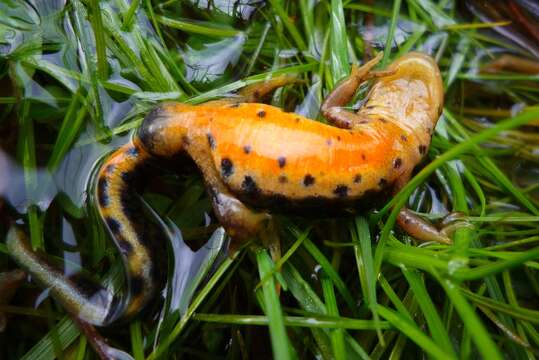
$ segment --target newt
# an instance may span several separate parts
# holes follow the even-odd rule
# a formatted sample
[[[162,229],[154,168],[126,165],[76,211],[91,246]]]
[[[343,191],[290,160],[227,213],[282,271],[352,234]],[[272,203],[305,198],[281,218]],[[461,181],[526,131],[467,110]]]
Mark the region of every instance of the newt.
[[[302,214],[321,208],[347,211],[370,207],[373,199],[395,193],[410,179],[413,170],[427,154],[432,135],[443,106],[443,88],[438,66],[431,57],[414,51],[396,60],[384,71],[373,71],[373,67],[380,61],[381,54],[360,67],[354,66],[350,75],[329,94],[321,106],[321,113],[328,123],[323,123],[258,102],[265,95],[291,81],[282,78],[254,87],[249,87],[237,97],[193,105],[172,102],[160,104],[146,116],[137,133],[130,142],[113,152],[99,169],[95,191],[95,201],[101,217],[118,249],[125,264],[128,282],[128,295],[120,300],[107,291],[89,295],[64,277],[62,273],[43,262],[31,249],[22,230],[13,227],[8,234],[7,245],[11,256],[30,274],[43,285],[49,287],[54,297],[71,313],[88,323],[101,326],[138,313],[155,295],[160,270],[156,260],[156,245],[155,235],[141,213],[143,205],[136,199],[135,185],[146,165],[154,161],[174,160],[178,155],[185,155],[194,161],[204,180],[217,219],[231,237],[241,239],[256,236],[273,213],[290,211]],[[404,210],[399,217],[399,225],[416,238],[449,242],[446,235]],[[375,79],[365,101],[357,112],[345,109],[360,85],[368,79]]]

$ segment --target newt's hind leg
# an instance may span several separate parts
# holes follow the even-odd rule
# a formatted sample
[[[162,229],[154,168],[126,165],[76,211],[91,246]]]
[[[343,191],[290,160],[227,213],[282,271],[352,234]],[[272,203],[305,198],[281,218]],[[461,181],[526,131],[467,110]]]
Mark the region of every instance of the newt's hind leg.
[[[400,211],[397,218],[397,223],[401,229],[409,235],[420,241],[425,242],[432,241],[448,245],[452,244],[451,235],[456,229],[468,225],[462,218],[462,214],[458,213],[449,213],[439,227],[424,219],[407,208],[403,207]],[[403,174],[403,175],[395,185],[393,192],[396,194],[408,181],[412,173]]]
[[[353,66],[351,75],[339,84],[325,99],[321,107],[321,113],[331,124],[337,127],[347,129],[351,129],[359,125],[368,123],[370,118],[360,114],[342,108],[351,101],[357,90],[363,82],[372,78],[386,76],[392,74],[392,72],[382,71],[371,71],[374,66],[376,66],[381,59],[383,54],[381,51],[377,56],[360,67]]]
[[[263,100],[275,90],[284,86],[300,82],[301,80],[293,76],[283,75],[263,82],[261,82],[246,86],[240,90],[236,96],[211,101],[204,103],[204,105],[221,106],[234,105],[242,103],[256,103],[263,102]]]
[[[190,140],[185,149],[188,154],[196,164],[201,172],[206,183],[207,189],[211,199],[214,211],[220,223],[231,237],[237,240],[243,241],[257,235],[262,230],[265,223],[271,219],[270,214],[256,212],[245,205],[233,195],[222,181],[211,157],[208,147],[206,139],[201,137],[200,139],[195,138]]]

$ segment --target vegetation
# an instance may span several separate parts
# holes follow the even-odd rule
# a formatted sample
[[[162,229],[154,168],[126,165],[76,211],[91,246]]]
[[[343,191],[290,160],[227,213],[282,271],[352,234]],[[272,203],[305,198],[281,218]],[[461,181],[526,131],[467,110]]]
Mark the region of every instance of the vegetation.
[[[0,180],[0,234],[3,239],[11,220],[23,220],[33,245],[64,265],[67,274],[79,270],[98,281],[121,283],[123,268],[92,206],[92,176],[96,164],[110,151],[126,141],[155,102],[170,100],[197,103],[228,95],[246,85],[286,73],[303,81],[276,92],[270,103],[316,118],[321,98],[350,71],[350,66],[384,49],[384,64],[414,49],[432,54],[439,63],[444,79],[447,103],[429,149],[429,159],[400,193],[378,209],[354,217],[314,219],[277,217],[283,256],[274,262],[268,250],[255,241],[226,257],[227,236],[213,224],[207,225],[210,207],[199,175],[185,168],[161,169],[163,176],[153,180],[143,196],[167,224],[175,245],[169,247],[169,278],[163,297],[142,315],[119,327],[100,330],[113,346],[129,353],[136,359],[179,358],[247,358],[272,354],[276,358],[371,359],[388,358],[535,358],[539,353],[539,180],[539,137],[534,120],[539,119],[537,75],[479,71],[502,52],[529,56],[512,42],[480,29],[506,25],[463,16],[452,0],[356,1],[272,0],[250,6],[225,1],[111,0],[32,1],[10,0],[0,2],[0,135],[0,145],[14,162]],[[9,306],[0,304],[0,311],[12,315],[6,332],[0,334],[0,357],[8,359],[96,358],[73,321],[49,297],[34,309],[38,287],[27,282]],[[435,221],[452,211],[464,214],[451,245],[420,243],[401,233],[395,225],[397,210],[404,205]],[[0,241],[0,271],[15,267]],[[194,254],[182,241],[200,250]],[[359,92],[357,105],[368,87]]]

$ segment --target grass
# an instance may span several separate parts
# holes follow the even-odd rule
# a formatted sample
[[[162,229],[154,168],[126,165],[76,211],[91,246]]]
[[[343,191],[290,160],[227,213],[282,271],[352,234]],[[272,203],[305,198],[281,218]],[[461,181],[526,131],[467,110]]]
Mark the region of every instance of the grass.
[[[460,14],[453,1],[416,0],[357,2],[343,0],[311,1],[270,0],[246,21],[222,9],[201,9],[181,1],[73,0],[67,3],[46,1],[30,6],[22,0],[0,5],[0,82],[0,135],[0,147],[19,165],[8,176],[21,182],[11,185],[5,202],[0,201],[0,237],[13,219],[25,223],[33,247],[68,265],[81,263],[84,272],[111,284],[122,278],[122,266],[97,217],[91,196],[86,196],[96,165],[108,152],[128,140],[150,108],[159,101],[174,100],[196,104],[227,95],[247,85],[280,75],[294,75],[302,82],[276,92],[271,104],[316,115],[323,96],[350,71],[350,65],[384,49],[384,64],[411,50],[427,51],[438,61],[444,79],[446,107],[437,126],[427,160],[400,193],[372,211],[347,218],[308,219],[278,216],[278,226],[283,256],[273,261],[268,250],[253,242],[230,257],[223,252],[227,240],[219,229],[196,255],[185,245],[205,244],[215,229],[203,226],[210,206],[197,172],[160,169],[163,175],[151,180],[143,196],[169,227],[175,246],[169,246],[169,281],[162,298],[140,316],[119,327],[100,330],[115,348],[131,354],[135,359],[188,358],[248,358],[270,354],[277,358],[367,359],[394,358],[535,358],[539,353],[539,173],[537,125],[530,125],[539,118],[538,76],[509,73],[483,74],[476,67],[490,61],[498,51],[515,51],[516,45],[483,30],[509,24],[504,21],[483,22]],[[65,312],[50,299],[35,310],[32,303],[41,290],[28,282],[9,305],[0,304],[0,311],[12,314],[7,332],[0,333],[0,358],[11,359],[96,358],[91,347]],[[455,229],[453,246],[419,242],[401,233],[395,223],[398,209],[404,205],[435,221],[450,211],[459,211],[468,225]],[[0,239],[0,272],[14,267]],[[369,33],[368,24],[379,26],[380,34]]]

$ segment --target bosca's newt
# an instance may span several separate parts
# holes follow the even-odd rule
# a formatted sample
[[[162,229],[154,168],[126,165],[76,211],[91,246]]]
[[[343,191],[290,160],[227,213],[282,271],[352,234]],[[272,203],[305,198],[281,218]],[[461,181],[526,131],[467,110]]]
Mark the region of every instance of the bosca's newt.
[[[152,160],[169,160],[183,153],[193,160],[203,177],[217,218],[230,236],[237,238],[246,238],[257,234],[272,212],[288,211],[303,212],[322,207],[334,209],[355,209],[377,197],[397,191],[408,181],[414,168],[427,153],[433,132],[443,105],[443,89],[439,69],[431,57],[419,53],[410,53],[393,62],[385,71],[377,72],[372,71],[380,56],[360,67],[353,67],[352,73],[329,94],[320,110],[329,125],[255,101],[288,81],[282,79],[249,88],[238,97],[210,102],[196,106],[177,103],[163,103],[148,114],[133,140],[110,155],[99,171],[95,195],[99,212],[126,265],[129,295],[120,301],[108,291],[88,294],[64,277],[62,273],[42,261],[29,247],[23,231],[14,227],[9,231],[7,244],[12,257],[37,280],[51,289],[51,293],[74,315],[91,324],[105,325],[121,317],[135,314],[145,306],[156,291],[156,275],[160,270],[155,258],[155,236],[141,214],[142,206],[132,190],[141,170]],[[448,242],[447,236],[403,210],[398,223],[409,233],[419,238]],[[370,78],[376,78],[365,102],[356,113],[342,108],[350,102],[361,83]]]

